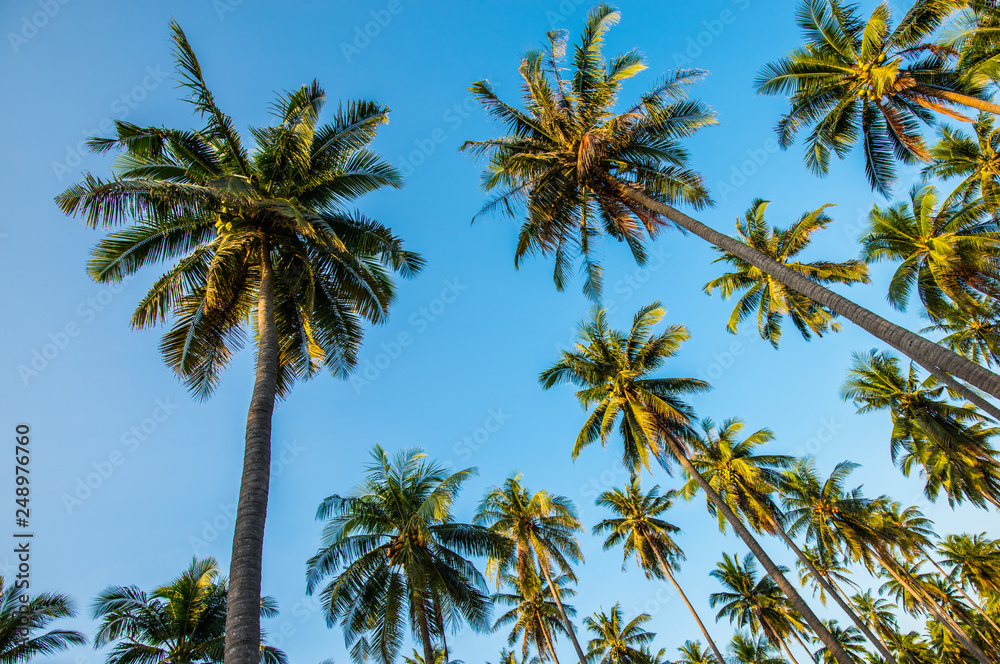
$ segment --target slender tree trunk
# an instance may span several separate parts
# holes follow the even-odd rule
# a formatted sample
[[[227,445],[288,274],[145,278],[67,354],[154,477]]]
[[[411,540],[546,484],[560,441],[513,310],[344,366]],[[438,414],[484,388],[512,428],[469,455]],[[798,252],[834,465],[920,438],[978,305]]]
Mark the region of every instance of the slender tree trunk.
[[[995,406],[973,390],[955,380],[945,372],[933,366],[924,366],[923,363],[917,362],[922,366],[941,382],[986,413],[996,421],[1000,423],[1000,409]]]
[[[435,595],[434,603],[434,607],[437,624],[437,627],[441,636],[442,646],[442,664],[449,664],[449,654],[443,617],[440,611],[440,605]]]
[[[664,559],[660,550],[646,537],[647,543],[655,555],[662,571],[672,584],[694,618],[701,631],[717,659],[717,664],[726,664],[726,661],[692,605],[671,572],[669,567]]]
[[[833,637],[793,586],[782,573],[741,521],[736,516],[727,504],[695,468],[676,440],[669,436],[662,436],[683,468],[693,478],[716,508],[726,519],[796,609],[803,617],[808,625],[840,664],[856,664]]]
[[[255,382],[246,423],[245,451],[232,551],[225,623],[224,664],[260,664],[260,619],[263,541],[268,498],[271,455],[271,431],[278,367],[278,345],[274,309],[275,281],[268,238],[265,234],[261,239],[261,278],[257,309],[259,336]]]
[[[430,619],[427,614],[426,605],[424,600],[421,596],[414,605],[417,613],[416,619],[424,653],[424,664],[435,664],[434,649],[431,641],[429,624]]]
[[[772,519],[772,525],[778,534],[789,547],[798,557],[817,581],[851,619],[883,657],[888,664],[898,664],[883,642],[874,634],[857,614],[846,602],[839,592],[824,575],[819,572],[809,558],[804,554],[776,520]]]
[[[624,197],[672,221],[710,243],[746,261],[795,291],[853,322],[907,356],[922,363],[932,365],[1000,399],[1000,377],[968,359],[891,322],[822,286],[814,281],[777,262],[745,244],[715,230],[670,206],[650,198],[636,189],[623,183],[606,173],[604,179]]]
[[[982,100],[972,96],[959,93],[933,86],[919,85],[915,85],[911,89],[922,94],[951,102],[951,103],[987,112],[996,115],[1000,115],[1000,105],[987,101]]]
[[[547,627],[543,624],[541,624],[541,628],[547,645],[550,652],[552,656],[554,664],[560,664],[551,636]]]
[[[951,587],[957,589],[962,596],[977,610],[996,631],[997,636],[1000,636],[1000,627],[989,615],[978,602],[969,595],[961,585],[951,581],[949,576],[941,566],[930,555],[921,545],[918,548],[926,560],[932,564],[941,575],[943,579],[946,579]],[[984,640],[989,641],[984,636]]]
[[[796,631],[792,630],[791,634],[806,653],[810,660],[814,659],[813,654],[808,647],[803,641],[800,635]]]
[[[782,639],[778,639],[779,644],[781,648],[783,648],[786,653],[793,664],[799,664],[798,662],[792,653],[786,641]]]
[[[541,570],[549,586],[568,634],[573,644],[579,658],[580,664],[587,664],[586,657],[579,643],[575,634],[575,630],[567,615],[563,606],[559,592],[550,575],[547,563],[543,560],[540,565]]]
[[[959,624],[915,583],[908,579],[909,574],[905,571],[901,573],[895,569],[895,562],[887,552],[879,547],[873,547],[879,561],[883,568],[906,590],[927,610],[938,618],[945,627],[981,664],[993,664],[992,660],[977,646]]]

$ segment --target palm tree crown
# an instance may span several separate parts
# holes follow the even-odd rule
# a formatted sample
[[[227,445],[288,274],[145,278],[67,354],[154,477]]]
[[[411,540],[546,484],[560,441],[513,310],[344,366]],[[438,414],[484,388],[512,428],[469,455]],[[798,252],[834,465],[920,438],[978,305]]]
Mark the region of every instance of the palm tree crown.
[[[76,616],[72,601],[66,595],[44,592],[29,596],[22,584],[14,583],[6,586],[4,578],[0,576],[0,664],[23,664],[37,657],[50,655],[67,649],[75,645],[86,645],[86,637],[76,630],[53,629],[41,632],[58,619]]]
[[[596,636],[588,642],[588,664],[647,664],[647,656],[642,652],[643,647],[649,646],[655,635],[644,630],[643,625],[651,620],[651,615],[643,613],[626,623],[620,606],[617,602],[608,614],[602,611],[594,613],[592,617],[584,617],[584,625]]]

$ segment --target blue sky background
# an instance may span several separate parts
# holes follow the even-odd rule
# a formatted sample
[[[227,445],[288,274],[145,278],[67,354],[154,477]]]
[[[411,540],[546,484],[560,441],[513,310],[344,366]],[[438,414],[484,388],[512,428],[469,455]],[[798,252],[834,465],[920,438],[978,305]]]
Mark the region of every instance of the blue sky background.
[[[448,3],[203,1],[152,3],[10,0],[0,7],[5,94],[2,176],[7,204],[0,230],[0,278],[7,286],[0,375],[4,428],[26,421],[32,428],[33,587],[73,595],[82,617],[63,623],[92,634],[89,601],[111,583],[153,588],[177,576],[194,555],[214,555],[227,570],[243,446],[243,430],[253,377],[251,352],[241,354],[210,402],[192,400],[159,358],[159,331],[132,332],[127,324],[132,308],[158,273],[147,271],[113,292],[88,280],[83,266],[99,234],[62,215],[51,199],[87,170],[106,176],[108,161],[82,152],[80,142],[114,119],[182,127],[199,126],[173,84],[168,22],[174,16],[186,30],[219,103],[242,127],[265,124],[274,94],[318,79],[328,92],[328,109],[342,99],[373,98],[393,108],[375,146],[408,174],[406,188],[367,197],[360,209],[388,224],[428,261],[419,278],[403,283],[389,324],[369,331],[357,382],[337,381],[325,375],[296,389],[274,414],[275,460],[265,546],[264,591],[278,599],[283,613],[266,627],[293,662],[348,661],[340,629],[330,630],[304,592],[305,561],[319,545],[315,508],[325,495],[347,492],[358,482],[372,443],[391,450],[420,445],[442,462],[481,469],[461,498],[458,517],[468,519],[484,490],[520,468],[528,485],[574,498],[588,529],[603,516],[592,498],[627,479],[614,450],[589,449],[573,464],[568,452],[584,417],[569,388],[540,391],[536,378],[574,338],[574,327],[589,308],[576,283],[562,295],[551,284],[551,263],[531,259],[517,272],[511,266],[516,227],[511,221],[469,222],[483,201],[476,164],[456,149],[465,140],[498,134],[470,100],[468,84],[488,77],[505,100],[517,100],[519,56],[554,28],[580,29],[588,5],[563,2]],[[985,531],[1000,535],[994,514],[925,503],[918,478],[904,479],[889,461],[887,414],[859,416],[836,396],[852,352],[877,346],[870,336],[845,322],[844,332],[806,344],[788,328],[779,353],[748,332],[734,337],[723,329],[732,304],[703,295],[701,286],[719,273],[710,247],[696,238],[668,231],[652,247],[650,268],[638,270],[621,246],[605,246],[607,304],[618,327],[627,326],[636,308],[658,298],[668,307],[667,322],[685,324],[693,336],[666,372],[710,379],[716,389],[692,400],[701,417],[744,417],[750,430],[770,426],[777,435],[770,452],[815,455],[824,474],[845,457],[863,463],[853,481],[924,509],[942,532]],[[835,203],[833,225],[818,236],[806,257],[844,260],[857,254],[857,236],[872,202],[859,155],[835,165],[829,178],[818,180],[801,167],[801,149],[775,152],[772,129],[785,101],[754,96],[751,84],[758,67],[800,43],[791,2],[727,1],[622,3],[623,21],[608,36],[607,54],[638,47],[651,67],[625,90],[630,98],[652,85],[660,73],[679,66],[706,68],[711,74],[693,91],[717,111],[721,124],[688,141],[695,167],[704,173],[719,206],[698,216],[726,233],[753,197],[771,198],[770,220],[783,227],[822,203]],[[648,582],[587,533],[576,606],[581,616],[621,601],[627,613],[650,612],[656,647],[674,648],[701,635],[684,607],[666,586]],[[708,575],[723,552],[745,552],[735,536],[721,536],[700,498],[671,512],[689,559],[678,578],[720,642],[732,634],[729,624],[714,625],[707,595],[720,588]],[[914,329],[926,324],[916,315],[891,312],[883,299],[891,266],[876,266],[872,285],[850,289],[850,297]],[[506,636],[463,632],[450,638],[453,656],[470,664],[494,659]],[[97,664],[105,655],[87,646],[52,657],[59,664]],[[13,474],[5,471],[0,487],[13,522]],[[765,544],[778,560],[793,562],[775,539]],[[917,172],[904,170],[897,192],[904,193]],[[654,481],[672,487],[678,482],[658,472]],[[392,345],[404,332],[412,342],[403,349]],[[13,556],[0,554],[8,579]]]

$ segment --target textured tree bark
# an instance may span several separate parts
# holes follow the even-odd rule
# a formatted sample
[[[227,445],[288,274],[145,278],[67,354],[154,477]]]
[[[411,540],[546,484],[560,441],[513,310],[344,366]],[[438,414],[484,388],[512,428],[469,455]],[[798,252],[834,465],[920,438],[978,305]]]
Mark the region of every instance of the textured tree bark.
[[[688,475],[693,478],[712,503],[722,514],[796,609],[803,617],[807,624],[835,658],[839,664],[855,664],[849,655],[833,637],[797,591],[780,570],[741,521],[735,515],[728,505],[702,476],[693,465],[676,440],[669,436],[662,436],[664,440]]]
[[[744,260],[798,292],[853,322],[894,348],[925,366],[932,365],[1000,399],[1000,377],[971,361],[906,329],[892,323],[742,243],[713,229],[670,206],[650,198],[641,192],[616,180],[613,176],[605,173],[605,180],[623,196],[657,214],[665,217],[710,243],[723,249]]]
[[[675,588],[695,620],[717,659],[717,664],[726,664],[726,660],[723,656],[701,620],[698,614],[688,599],[686,595],[672,574],[659,549],[646,537],[647,543],[653,551],[656,557],[662,572],[669,580]]]
[[[265,234],[261,239],[261,279],[257,310],[259,335],[255,383],[247,418],[244,461],[235,526],[230,569],[225,630],[224,664],[260,664],[260,614],[263,542],[268,498],[271,455],[271,431],[278,367],[278,345],[274,309],[274,276],[268,239]]]
[[[585,656],[575,634],[575,630],[564,609],[558,589],[553,582],[546,561],[542,560],[540,566],[543,574],[552,592],[553,597],[557,605],[561,617],[576,651],[581,664],[588,664]]]

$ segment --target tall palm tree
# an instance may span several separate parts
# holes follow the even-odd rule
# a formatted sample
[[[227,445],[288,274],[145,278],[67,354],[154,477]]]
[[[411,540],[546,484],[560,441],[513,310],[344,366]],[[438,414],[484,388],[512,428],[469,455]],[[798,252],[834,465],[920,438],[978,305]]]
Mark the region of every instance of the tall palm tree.
[[[890,638],[899,631],[896,617],[898,606],[879,596],[874,595],[870,589],[862,593],[857,593],[850,598],[859,614],[866,622],[883,640],[892,651]]]
[[[844,628],[840,627],[836,620],[827,621],[827,627],[844,649],[860,664],[867,653],[864,645],[865,637],[857,627],[851,626]],[[827,648],[823,647],[813,654],[813,658],[819,663],[826,664],[835,664],[835,660]]]
[[[454,502],[464,483],[478,471],[470,468],[450,474],[442,464],[429,460],[419,449],[403,450],[390,458],[382,448],[374,446],[364,482],[349,496],[331,495],[320,504],[316,518],[326,520],[320,549],[307,564],[307,591],[312,594],[327,577],[333,577],[320,592],[329,625],[340,621],[348,646],[356,645],[352,654],[360,662],[363,655],[374,655],[387,664],[398,655],[406,625],[421,642],[425,663],[434,661],[434,638],[444,639],[444,625],[465,622],[477,631],[489,631],[491,610],[485,579],[465,556],[503,556],[507,543],[482,527],[456,522],[453,516]]]
[[[693,378],[655,378],[651,376],[667,360],[675,355],[688,336],[683,326],[671,326],[659,335],[651,331],[663,318],[664,310],[655,302],[638,310],[629,333],[608,328],[606,311],[595,308],[589,321],[580,326],[581,339],[574,351],[564,351],[557,363],[539,376],[544,390],[565,382],[578,386],[577,399],[587,409],[593,407],[574,445],[573,456],[586,446],[598,440],[605,445],[617,422],[623,445],[622,462],[635,475],[653,459],[665,465],[673,458],[696,481],[716,509],[722,514],[819,638],[836,653],[838,646],[797,591],[726,502],[692,464],[688,444],[693,413],[681,395],[708,389],[707,383]],[[851,664],[845,652],[840,664]]]
[[[675,660],[674,664],[726,664],[726,660],[713,657],[714,647],[711,651],[702,649],[700,641],[695,641],[687,640],[682,646],[677,649],[680,656]]]
[[[684,553],[671,537],[681,529],[659,517],[671,508],[677,495],[676,490],[659,494],[659,486],[654,486],[650,491],[643,493],[637,478],[633,478],[625,490],[616,488],[599,495],[595,503],[611,510],[616,516],[610,519],[604,519],[593,528],[594,534],[609,533],[604,545],[605,551],[622,544],[624,551],[623,567],[632,554],[638,566],[646,573],[647,577],[667,577],[691,613],[715,656],[717,662],[724,663],[724,658],[687,596],[675,578],[673,572],[679,570],[679,561],[684,559]]]
[[[559,664],[555,643],[557,634],[567,634],[566,626],[562,620],[560,608],[555,602],[553,589],[543,581],[537,571],[521,576],[507,574],[503,578],[509,592],[498,592],[493,597],[493,602],[513,607],[497,618],[492,628],[493,632],[502,627],[511,627],[508,637],[508,645],[515,645],[519,639],[522,644],[522,659],[527,660],[530,646],[534,646],[538,661],[543,662],[551,658],[555,664]],[[561,597],[572,597],[576,592],[568,586],[570,579],[564,574],[553,579]],[[563,609],[569,615],[575,615],[575,608],[564,604]]]
[[[989,366],[1000,365],[1000,301],[983,296],[976,298],[976,303],[960,307],[952,305],[946,305],[932,316],[934,324],[925,328],[921,332],[942,332],[947,334],[938,342],[976,362]]]
[[[984,506],[987,501],[1000,507],[1000,464],[989,440],[998,430],[983,425],[984,417],[974,409],[964,405],[953,405],[941,399],[942,387],[930,388],[920,383],[912,364],[907,376],[903,375],[896,358],[874,350],[867,353],[855,353],[850,373],[840,391],[844,399],[854,402],[860,413],[882,410],[889,410],[893,426],[890,441],[891,456],[907,476],[915,464],[919,463],[925,471],[927,482],[925,491],[932,499],[942,487],[947,491],[950,502],[960,502],[966,498],[978,506]]]
[[[772,644],[764,635],[755,639],[743,633],[738,633],[733,636],[729,646],[731,657],[729,661],[735,664],[785,664],[785,660],[780,655],[777,647]]]
[[[76,615],[72,602],[67,595],[45,592],[29,595],[23,585],[16,583],[5,586],[5,580],[0,576],[0,664],[20,664],[65,650],[75,645],[86,645],[86,636],[74,630],[52,629],[42,632],[55,621],[64,618],[71,618]]]
[[[646,68],[640,56],[633,51],[606,61],[601,51],[606,32],[621,16],[606,4],[590,10],[568,74],[564,77],[565,44],[553,33],[547,50],[525,54],[520,70],[525,89],[523,110],[501,100],[487,81],[474,83],[471,90],[492,118],[506,127],[505,137],[464,143],[463,148],[489,161],[482,177],[484,190],[498,192],[482,209],[514,217],[525,214],[514,262],[531,253],[555,256],[555,284],[561,288],[576,252],[584,255],[585,291],[595,300],[599,294],[600,274],[590,251],[602,234],[627,243],[640,265],[646,260],[642,241],[670,222],[749,263],[820,306],[850,320],[888,344],[928,365],[936,367],[1000,398],[1000,377],[968,360],[878,316],[739,241],[717,231],[676,209],[673,204],[703,205],[706,199],[702,177],[686,167],[686,155],[678,141],[715,120],[706,105],[686,98],[686,88],[700,72],[682,71],[667,75],[662,83],[616,114],[613,109],[622,83]]]
[[[907,164],[930,159],[920,131],[920,123],[931,124],[934,113],[969,123],[972,119],[953,109],[957,106],[1000,113],[1000,106],[988,101],[984,89],[949,68],[945,51],[925,44],[960,3],[956,1],[917,0],[894,28],[888,3],[878,4],[866,21],[860,14],[859,6],[841,4],[839,0],[802,0],[795,15],[806,38],[806,43],[783,57],[766,65],[759,73],[754,85],[760,94],[790,96],[790,108],[776,126],[781,146],[790,147],[801,128],[814,127],[805,140],[805,164],[818,176],[828,173],[831,152],[842,159],[860,140],[864,150],[866,175],[873,189],[888,197],[895,176],[894,157]]]
[[[106,657],[107,664],[197,664],[222,662],[224,658],[227,584],[213,558],[193,561],[185,571],[169,584],[147,593],[134,586],[112,586],[99,593],[93,604],[93,617],[101,621],[94,643],[97,648],[115,644]],[[288,660],[281,650],[262,643],[257,661],[266,664],[285,664]],[[258,614],[263,618],[277,616],[277,604],[271,597],[263,597],[258,600]]]
[[[942,563],[952,567],[952,574],[962,586],[973,588],[980,597],[985,599],[995,610],[1000,607],[1000,541],[989,538],[986,533],[979,534],[949,534],[937,545],[937,551],[943,558]]]
[[[710,594],[710,606],[722,605],[717,615],[717,620],[724,617],[740,628],[749,628],[752,634],[765,636],[776,647],[783,648],[794,664],[798,664],[787,643],[789,637],[799,638],[799,634],[805,631],[805,622],[771,578],[765,575],[758,579],[753,555],[748,553],[741,562],[736,556],[723,553],[723,559],[710,574],[728,590]]]
[[[728,251],[714,247],[722,255],[713,262],[729,262],[736,270],[710,281],[703,289],[709,295],[717,288],[726,300],[737,292],[744,291],[727,323],[727,331],[736,334],[739,324],[756,311],[759,335],[777,348],[781,333],[781,318],[787,315],[805,339],[809,340],[814,332],[818,337],[829,330],[839,331],[840,325],[834,321],[835,313],[786,286],[779,280]],[[829,284],[869,283],[867,266],[861,260],[853,259],[839,263],[827,261],[801,262],[795,259],[809,244],[814,234],[828,225],[832,220],[825,212],[826,205],[804,214],[787,229],[771,227],[764,217],[769,201],[754,199],[736,225],[738,240],[780,263],[818,283]]]
[[[626,623],[619,603],[616,603],[609,613],[595,612],[592,617],[585,617],[583,622],[585,627],[596,636],[588,642],[588,661],[592,664],[647,664],[648,655],[642,649],[648,646],[655,635],[643,629],[643,625],[651,620],[651,615],[643,613]]]
[[[692,436],[689,443],[693,451],[692,464],[738,517],[742,516],[754,530],[779,537],[797,557],[800,564],[806,567],[823,590],[828,594],[880,652],[889,664],[896,664],[890,653],[872,632],[863,623],[828,577],[820,572],[789,535],[783,524],[785,518],[773,497],[782,485],[782,471],[790,466],[793,460],[790,456],[757,453],[757,448],[773,440],[773,431],[761,429],[741,439],[744,422],[736,418],[727,419],[717,430],[710,418],[702,422],[703,435]],[[698,483],[691,477],[682,488],[682,494],[690,500],[699,490]],[[720,529],[725,532],[725,520],[708,500],[708,511],[718,517]]]
[[[388,108],[363,99],[341,106],[331,123],[318,125],[326,94],[315,82],[277,97],[274,125],[252,129],[256,149],[247,151],[231,119],[216,104],[194,52],[179,25],[171,24],[180,85],[189,91],[186,99],[207,122],[199,131],[140,126],[118,120],[114,137],[91,140],[94,151],[122,153],[108,181],[88,174],[56,199],[65,214],[82,214],[90,228],[115,228],[94,249],[87,271],[99,283],[117,283],[148,265],[170,261],[169,270],[155,282],[132,315],[132,327],[141,329],[174,319],[160,346],[165,361],[199,398],[210,396],[231,359],[251,336],[257,351],[255,380],[246,425],[245,451],[232,552],[226,634],[227,664],[257,664],[260,637],[259,612],[263,541],[269,482],[271,423],[276,398],[287,395],[295,379],[313,377],[325,367],[338,376],[346,376],[356,364],[365,322],[384,323],[394,295],[393,271],[408,277],[421,269],[421,258],[407,251],[387,227],[347,207],[353,199],[386,186],[401,187],[400,173],[368,148],[379,126],[387,121]]]
[[[971,137],[959,129],[947,126],[941,126],[939,141],[929,149],[933,161],[923,169],[924,176],[935,176],[945,179],[955,177],[963,178],[949,198],[957,197],[966,203],[981,198],[988,209],[995,212],[1000,204],[1000,128],[995,127],[993,116],[981,114],[973,127],[975,136]]]
[[[497,664],[539,664],[539,659],[534,657],[529,660],[526,656],[519,660],[518,659],[515,651],[502,648],[500,651]],[[487,664],[493,664],[488,662]]]
[[[583,555],[574,534],[583,529],[577,517],[575,506],[568,498],[543,491],[532,493],[521,483],[522,475],[515,474],[507,478],[502,487],[494,487],[485,494],[479,505],[473,522],[500,537],[510,545],[498,555],[491,556],[488,569],[497,579],[498,585],[502,575],[511,573],[523,580],[539,571],[546,582],[562,618],[567,634],[574,646],[581,664],[587,664],[585,655],[561,601],[560,586],[553,578],[554,573],[565,574],[570,581],[576,581],[571,564],[583,562]]]
[[[434,659],[432,664],[445,664],[450,661],[453,664],[464,664],[463,660],[453,659],[448,659],[446,649],[441,646],[435,646],[433,650],[434,654]],[[402,657],[404,664],[426,664],[423,654],[417,650],[413,648],[412,655]],[[521,664],[515,659],[514,664]]]

